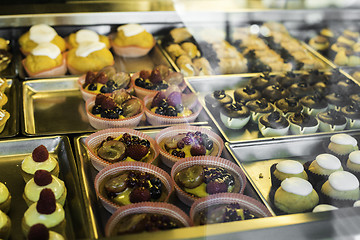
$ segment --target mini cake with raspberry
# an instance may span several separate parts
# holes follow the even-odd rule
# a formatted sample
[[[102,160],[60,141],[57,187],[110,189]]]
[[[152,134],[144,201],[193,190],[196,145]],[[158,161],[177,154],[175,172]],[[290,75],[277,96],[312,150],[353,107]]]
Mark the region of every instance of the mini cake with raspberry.
[[[4,239],[5,240],[9,238],[11,231],[11,220],[4,212],[0,210],[0,239]]]
[[[36,148],[33,151],[31,155],[25,157],[21,164],[21,173],[25,181],[26,182],[27,182],[34,177],[35,172],[38,170],[45,170],[51,173],[52,175],[57,176],[59,175],[59,164],[57,160],[52,156],[49,153],[47,149],[44,145],[41,145]]]
[[[36,224],[31,227],[27,236],[27,239],[30,240],[64,240],[64,237],[60,234],[53,231],[49,231],[49,230],[44,224],[38,223],[40,224]]]
[[[193,113],[191,109],[184,107],[182,100],[182,93],[178,91],[174,91],[170,93],[161,91],[156,94],[151,103],[150,110],[155,113],[161,115],[173,117],[185,117],[190,115]]]
[[[8,213],[10,209],[11,201],[11,195],[6,185],[1,182],[0,183],[0,210],[5,213]]]

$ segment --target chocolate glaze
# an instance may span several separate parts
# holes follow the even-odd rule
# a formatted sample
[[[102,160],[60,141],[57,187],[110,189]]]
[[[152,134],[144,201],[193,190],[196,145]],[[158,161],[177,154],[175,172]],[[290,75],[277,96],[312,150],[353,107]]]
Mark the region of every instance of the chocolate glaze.
[[[270,83],[268,73],[267,75],[266,73],[259,76],[251,78],[250,81],[251,86],[252,86],[260,91],[267,87]]]
[[[356,93],[358,94],[354,94],[350,95],[350,100],[355,103],[358,104],[360,104],[360,93]]]
[[[312,127],[317,125],[318,123],[318,122],[314,117],[309,115],[305,113],[302,113],[298,112],[290,115],[288,119],[289,119],[290,122],[300,126],[301,128],[308,127]]]
[[[291,85],[289,89],[292,94],[296,97],[300,97],[299,98],[309,95],[312,95],[314,91],[312,87],[306,82],[302,82],[304,81],[297,83]]]
[[[274,102],[279,99],[288,97],[290,95],[289,91],[279,85],[270,85],[264,89],[262,93],[264,97],[268,99],[270,102]]]
[[[352,119],[360,119],[360,106],[356,104],[351,104],[353,105],[348,105],[341,108],[341,112],[344,116],[349,118]]]
[[[236,102],[246,102],[252,100],[257,99],[261,97],[261,93],[256,89],[252,87],[249,86],[245,86],[247,87],[241,88],[236,89],[234,93],[234,97]]]
[[[279,100],[275,102],[276,107],[278,108],[285,114],[289,112],[298,112],[302,111],[303,108],[296,99],[292,98],[286,98],[284,99],[279,99]]]
[[[289,123],[285,117],[281,116],[281,115],[278,111],[274,111],[274,112],[267,114],[266,114],[259,118],[260,121],[265,127],[277,129],[281,128],[285,128],[289,126]]]
[[[332,104],[336,106],[342,107],[348,104],[349,102],[349,98],[348,100],[347,96],[343,95],[340,93],[336,92],[332,92],[325,96],[326,101],[330,104]]]
[[[345,80],[339,81],[336,85],[341,93],[346,94],[353,94],[359,92],[359,86],[352,81],[353,80],[347,79]]]
[[[330,110],[318,114],[317,117],[320,121],[333,125],[342,125],[346,123],[346,120],[344,116],[338,111],[331,109]]]
[[[321,95],[315,94],[316,95],[306,96],[300,99],[300,104],[301,104],[305,107],[307,107],[311,109],[320,109],[325,108],[327,107],[327,103],[323,97]]]
[[[273,111],[274,111],[274,106],[267,101],[267,100],[263,98],[261,99],[253,100],[246,103],[246,106],[252,111],[256,113],[269,113]]]
[[[250,110],[245,106],[241,104],[237,103],[232,103],[234,104],[227,104],[223,106],[222,107],[220,111],[221,111],[221,113],[228,117],[233,118],[245,118],[249,116],[250,114]]]
[[[205,101],[209,104],[214,107],[216,107],[230,103],[232,103],[233,100],[232,97],[227,94],[226,94],[224,90],[219,90],[215,91],[211,94],[206,95],[205,97]]]

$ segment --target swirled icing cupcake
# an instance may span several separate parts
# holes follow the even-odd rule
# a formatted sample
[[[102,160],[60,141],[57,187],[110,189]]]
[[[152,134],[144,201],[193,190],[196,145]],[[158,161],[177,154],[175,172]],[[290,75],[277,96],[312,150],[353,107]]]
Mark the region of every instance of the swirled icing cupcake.
[[[31,227],[27,236],[27,239],[30,240],[64,240],[64,237],[58,233],[57,233],[53,231],[49,231],[49,230],[44,224],[38,223],[40,224],[36,224]]]
[[[45,170],[49,171],[52,175],[57,176],[58,176],[59,172],[59,165],[57,161],[54,157],[50,156],[48,151],[44,145],[39,146],[33,150],[32,154],[25,157],[21,164],[21,172],[25,182],[27,182],[32,178],[33,178],[36,171],[39,170]]]
[[[271,168],[271,174],[272,188],[276,188],[280,186],[281,182],[287,178],[294,177],[298,177],[303,179],[308,180],[308,178],[307,174],[304,170],[304,168],[302,164],[297,161],[293,160],[285,160],[273,165]]]
[[[262,98],[263,99],[258,99],[250,101],[247,102],[246,105],[249,109],[251,112],[251,118],[254,123],[257,123],[259,118],[264,114],[273,112],[275,108],[274,109],[274,105],[267,101],[266,99]]]
[[[281,99],[280,99],[275,102],[275,106],[285,115],[283,116],[287,116],[290,114],[294,112],[301,112],[303,109],[302,105],[300,105],[298,101],[294,98],[283,98]]]
[[[230,95],[226,94],[224,90],[217,90],[213,92],[212,93],[205,96],[205,102],[214,108],[227,104],[232,103],[233,101],[232,97]]]
[[[295,112],[296,113],[291,113],[288,117],[288,118],[290,125],[290,131],[294,134],[305,134],[314,133],[318,130],[319,124],[318,120],[316,118],[305,113]]]
[[[11,221],[9,217],[2,211],[0,209],[0,239],[8,239],[11,231]]]
[[[345,117],[338,111],[331,109],[329,111],[323,112],[318,113],[317,116],[320,125],[319,126],[320,131],[326,132],[330,132],[344,130],[346,126],[347,122]]]
[[[244,105],[237,103],[233,103],[235,104],[227,104],[222,107],[220,111],[220,118],[223,123],[227,128],[234,129],[240,129],[242,128],[249,122],[250,118],[250,110]]]
[[[257,90],[256,89],[249,86],[245,86],[247,87],[236,89],[234,93],[234,98],[236,102],[237,102],[245,103],[252,100],[258,99],[261,97],[261,93]]]
[[[319,112],[323,112],[327,110],[328,109],[328,105],[324,98],[320,95],[316,94],[315,95],[305,96],[299,100],[300,104],[302,104],[304,108],[304,112],[315,117]]]
[[[277,111],[273,111],[275,112],[265,114],[259,118],[259,129],[263,136],[267,137],[280,136],[286,135],[288,131],[290,126],[288,120],[284,117]]]
[[[360,128],[360,108],[358,104],[350,104],[352,105],[347,105],[341,108],[340,111],[345,117],[347,121],[347,128],[350,129],[356,129]]]
[[[0,210],[4,212],[4,213],[8,213],[8,212],[10,208],[11,200],[11,195],[6,185],[1,182],[0,183]]]

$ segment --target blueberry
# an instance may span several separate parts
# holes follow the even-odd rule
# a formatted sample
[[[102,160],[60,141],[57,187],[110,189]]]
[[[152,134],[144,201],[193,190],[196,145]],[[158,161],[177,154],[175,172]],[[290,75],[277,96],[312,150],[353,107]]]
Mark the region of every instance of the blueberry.
[[[208,139],[205,139],[204,143],[205,147],[207,150],[211,150],[213,147],[213,141],[211,139],[207,138]]]
[[[92,83],[88,86],[88,90],[92,91],[96,91],[97,89],[97,85],[93,83]]]
[[[101,113],[102,109],[100,105],[96,105],[98,106],[94,106],[92,110],[92,114],[96,115]]]
[[[108,87],[112,87],[113,86],[115,82],[112,80],[110,80],[106,82],[106,86]]]
[[[155,178],[155,177],[151,179],[150,180],[151,184],[156,187],[160,189],[161,189],[162,185],[162,183],[160,179],[159,178]]]
[[[151,187],[150,190],[150,195],[152,199],[158,199],[160,198],[162,193],[161,191],[162,190],[156,187]]]
[[[123,114],[123,110],[121,108],[117,107],[116,106],[113,110],[119,115],[122,115]]]
[[[154,86],[153,84],[149,82],[145,82],[144,84],[144,88],[151,90]]]
[[[141,78],[137,78],[135,81],[135,85],[140,86],[138,87],[143,87],[144,89],[145,85],[145,80]]]
[[[112,91],[112,89],[106,86],[102,86],[100,90],[101,93],[111,93]]]
[[[140,145],[147,146],[145,147],[150,147],[150,142],[148,140],[144,139],[143,138],[140,142]]]
[[[106,110],[101,113],[101,117],[109,119],[118,119],[119,117],[119,115],[113,110]]]
[[[156,114],[163,115],[165,114],[165,112],[164,108],[160,107],[158,107],[155,111]]]
[[[164,108],[166,108],[170,105],[168,103],[164,98],[159,104],[158,106]]]
[[[168,88],[168,84],[164,83],[160,83],[159,85],[158,83],[157,89],[160,90],[164,90]]]

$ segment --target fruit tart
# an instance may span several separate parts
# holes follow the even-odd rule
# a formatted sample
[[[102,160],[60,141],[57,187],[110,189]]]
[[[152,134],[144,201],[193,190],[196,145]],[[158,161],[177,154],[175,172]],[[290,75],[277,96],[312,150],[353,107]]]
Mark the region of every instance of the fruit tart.
[[[221,193],[225,193],[229,192],[236,193],[243,193],[246,185],[246,177],[240,168],[235,164],[228,160],[219,157],[207,156],[202,156],[198,157],[192,157],[187,159],[183,159],[174,164],[171,171],[171,176],[175,183],[175,187],[177,195],[182,202],[189,206],[197,199],[211,195]]]
[[[89,155],[91,161],[94,167],[99,171],[107,166],[117,162],[144,162],[156,164],[159,153],[158,145],[156,143],[151,137],[141,132],[132,129],[122,128],[117,128],[113,129],[108,129],[99,131],[90,135],[85,142]]]
[[[86,109],[90,124],[96,129],[100,129],[120,127],[134,127],[138,125],[144,113],[144,103],[139,99],[130,95],[126,90],[123,89],[114,91],[111,95],[99,94],[95,97],[91,98],[86,101]]]
[[[109,212],[113,213],[120,207],[134,203],[143,202],[164,202],[168,201],[170,195],[174,188],[173,183],[169,175],[163,170],[155,166],[148,163],[138,162],[119,162],[105,168],[96,175],[94,184],[96,193],[104,206]]]
[[[107,66],[98,72],[94,72],[90,71],[78,78],[78,82],[83,98],[85,101],[91,97],[101,93],[105,94],[114,92],[115,90],[125,89],[130,92],[133,90],[130,80],[130,74],[123,72],[117,72],[113,66]]]
[[[171,127],[165,129],[161,131],[157,134],[155,139],[159,146],[161,159],[166,166],[172,167],[173,164],[182,158],[186,158],[196,156],[203,156],[207,155],[216,156],[220,156],[223,148],[223,142],[220,137],[210,130],[203,128],[193,126],[183,125]]]

